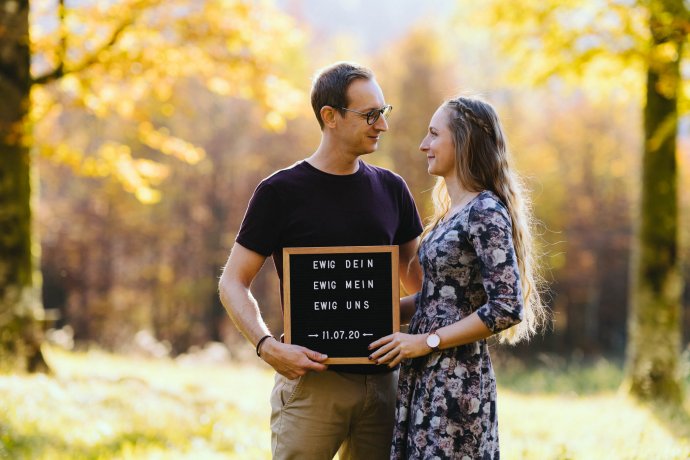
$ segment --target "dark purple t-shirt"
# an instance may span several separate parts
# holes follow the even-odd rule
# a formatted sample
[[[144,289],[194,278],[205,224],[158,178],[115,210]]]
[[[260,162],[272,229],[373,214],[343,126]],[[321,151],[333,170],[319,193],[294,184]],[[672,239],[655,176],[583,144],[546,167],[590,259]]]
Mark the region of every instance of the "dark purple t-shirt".
[[[408,242],[421,234],[422,226],[414,201],[403,179],[390,171],[359,161],[358,171],[350,175],[335,175],[322,172],[305,161],[300,161],[291,167],[278,171],[261,182],[253,194],[236,240],[241,245],[267,257],[273,255],[277,272],[282,282],[282,248],[289,247],[398,245]]]
[[[281,280],[281,302],[282,298],[282,248],[290,247],[401,245],[419,236],[422,231],[422,225],[414,201],[404,180],[398,175],[388,170],[370,165],[360,160],[357,172],[349,175],[334,175],[320,171],[305,161],[301,161],[266,178],[257,187],[251,199],[236,241],[246,248],[268,257],[272,254],[277,273]],[[372,366],[366,366],[368,372],[373,371]]]

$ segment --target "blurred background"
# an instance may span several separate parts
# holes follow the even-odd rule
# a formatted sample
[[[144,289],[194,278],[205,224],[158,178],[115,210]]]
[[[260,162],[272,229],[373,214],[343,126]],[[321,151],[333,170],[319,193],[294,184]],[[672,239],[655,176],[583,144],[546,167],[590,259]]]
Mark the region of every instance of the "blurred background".
[[[682,3],[624,0],[488,2],[388,0],[376,1],[113,0],[98,2],[75,0],[0,1],[0,43],[12,34],[13,18],[30,6],[30,95],[19,131],[32,157],[35,285],[40,285],[47,345],[77,352],[93,349],[171,359],[214,349],[222,361],[245,362],[255,352],[232,325],[217,296],[217,283],[254,188],[266,176],[310,155],[319,144],[320,132],[309,102],[311,78],[319,68],[340,60],[356,61],[373,69],[393,111],[379,150],[365,160],[391,169],[405,178],[424,218],[431,214],[430,191],[434,180],[426,173],[426,157],[417,150],[432,114],[444,99],[460,94],[480,95],[493,104],[502,119],[516,166],[529,187],[536,217],[543,270],[554,320],[546,332],[523,346],[494,348],[498,364],[513,370],[535,365],[567,371],[570,363],[603,363],[619,379],[628,342],[628,308],[632,277],[631,256],[640,222],[642,161],[645,148],[644,113],[651,54],[650,26],[660,5],[671,9],[660,16],[685,29],[690,21]],[[690,80],[687,47],[658,53],[680,53],[677,140],[679,220],[677,246],[681,278],[690,286],[690,126],[685,88]],[[273,333],[283,329],[275,267],[269,259],[251,288]],[[681,380],[688,381],[690,326],[690,289],[680,294]],[[0,84],[0,112],[6,112],[14,100]],[[587,374],[584,386],[599,377]]]
[[[429,216],[432,179],[426,172],[426,158],[417,150],[432,114],[444,99],[459,94],[479,94],[494,104],[503,121],[517,168],[528,182],[539,227],[544,271],[554,316],[553,329],[515,352],[532,354],[538,349],[570,354],[622,356],[625,347],[630,251],[639,199],[645,77],[641,65],[600,55],[601,63],[581,62],[583,69],[566,68],[561,76],[555,70],[579,64],[561,62],[562,56],[553,50],[524,50],[524,60],[500,38],[517,18],[496,17],[468,2],[329,2],[285,0],[271,5],[264,2],[174,2],[164,7],[126,11],[138,19],[88,68],[34,89],[34,145],[40,180],[40,195],[36,209],[42,252],[43,299],[45,307],[59,312],[56,328],[70,327],[76,345],[94,343],[114,351],[131,345],[134,335],[145,329],[175,355],[210,341],[222,341],[238,352],[245,346],[218,300],[216,284],[254,188],[266,176],[307,156],[318,146],[320,132],[309,102],[311,76],[321,67],[339,60],[353,60],[372,67],[394,111],[380,150],[366,160],[392,169],[405,177],[423,217]],[[108,28],[124,20],[109,8],[75,4],[67,19],[75,29],[68,41],[75,60]],[[33,65],[36,75],[55,63],[55,2],[32,2],[45,8],[31,14],[36,47]],[[686,282],[690,231],[690,207],[687,117],[683,118],[679,135],[681,238]],[[273,331],[282,329],[276,276],[270,259],[252,288]],[[604,21],[610,12],[600,1],[570,11],[572,22]],[[603,31],[624,44],[639,38],[614,29]],[[690,330],[690,315],[685,315],[684,331]],[[690,304],[686,289],[685,310]]]

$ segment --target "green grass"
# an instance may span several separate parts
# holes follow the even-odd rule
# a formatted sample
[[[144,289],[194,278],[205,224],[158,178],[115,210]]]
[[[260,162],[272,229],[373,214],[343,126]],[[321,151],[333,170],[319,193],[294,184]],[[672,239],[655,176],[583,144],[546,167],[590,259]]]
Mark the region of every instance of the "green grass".
[[[169,360],[147,360],[113,355],[100,352],[70,353],[55,349],[47,349],[49,360],[55,371],[54,376],[32,375],[0,375],[0,458],[27,459],[270,459],[269,398],[273,380],[271,371],[262,365],[185,365]],[[603,360],[589,364],[545,363],[537,368],[528,369],[518,363],[498,363],[499,393],[499,417],[502,457],[510,459],[690,459],[690,412],[687,408],[667,408],[641,405],[617,392],[622,373],[620,367]]]
[[[499,386],[513,390],[520,393],[535,394],[553,394],[586,395],[605,392],[614,392],[618,390],[623,379],[623,368],[621,363],[602,358],[591,360],[569,359],[549,354],[539,354],[533,364],[527,365],[519,360],[494,353],[499,356],[493,359]]]
[[[270,457],[267,425],[268,395],[272,386],[272,375],[265,369],[243,366],[186,366],[170,361],[159,361],[127,358],[98,352],[76,353],[49,350],[49,361],[56,371],[54,376],[30,375],[0,377],[0,458],[24,459],[214,459],[261,459]]]

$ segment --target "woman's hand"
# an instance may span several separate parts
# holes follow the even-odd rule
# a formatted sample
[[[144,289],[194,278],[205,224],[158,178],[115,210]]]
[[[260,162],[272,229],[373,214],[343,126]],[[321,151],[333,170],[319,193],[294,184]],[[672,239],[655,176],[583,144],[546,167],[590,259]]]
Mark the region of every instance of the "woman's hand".
[[[388,363],[388,366],[392,368],[399,364],[402,360],[426,355],[431,352],[431,348],[426,344],[426,334],[408,334],[397,332],[396,333],[386,336],[374,342],[369,345],[369,350],[378,349],[370,355],[369,359],[379,364]]]

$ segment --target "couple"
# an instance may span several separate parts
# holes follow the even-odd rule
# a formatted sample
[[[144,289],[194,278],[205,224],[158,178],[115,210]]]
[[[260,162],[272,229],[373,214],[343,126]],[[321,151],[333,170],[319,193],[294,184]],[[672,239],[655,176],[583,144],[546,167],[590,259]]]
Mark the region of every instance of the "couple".
[[[277,371],[271,398],[272,454],[277,459],[331,459],[339,451],[341,459],[427,458],[490,459],[499,457],[495,379],[485,338],[499,332],[505,341],[516,342],[531,335],[542,312],[534,281],[528,211],[518,182],[511,168],[502,128],[492,106],[478,99],[461,97],[447,101],[435,112],[419,149],[428,157],[428,172],[440,177],[433,193],[435,212],[428,226],[423,228],[410,192],[400,176],[364,162],[358,157],[375,151],[391,110],[370,69],[342,61],[321,71],[312,84],[311,102],[322,131],[321,145],[310,157],[263,180],[254,192],[220,282],[220,296],[234,323],[256,347],[257,355]],[[401,321],[410,323],[408,334],[396,333],[372,342],[370,359],[379,365],[324,365],[325,355],[301,346],[284,344],[270,334],[249,287],[267,257],[272,255],[278,275],[282,277],[282,247],[399,245],[399,274],[407,292],[417,293],[401,299]]]

